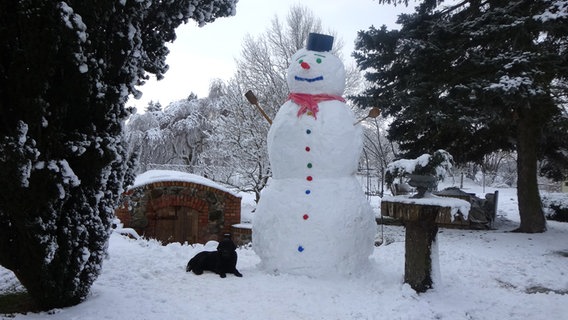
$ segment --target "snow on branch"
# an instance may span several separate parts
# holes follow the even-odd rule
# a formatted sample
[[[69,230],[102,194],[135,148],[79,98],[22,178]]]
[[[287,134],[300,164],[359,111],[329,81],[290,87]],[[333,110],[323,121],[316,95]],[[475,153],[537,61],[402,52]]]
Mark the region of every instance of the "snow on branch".
[[[544,23],[552,20],[563,19],[568,19],[568,0],[562,0],[560,1],[551,1],[550,7],[545,10],[542,14],[536,15],[533,16],[533,19],[540,21]]]

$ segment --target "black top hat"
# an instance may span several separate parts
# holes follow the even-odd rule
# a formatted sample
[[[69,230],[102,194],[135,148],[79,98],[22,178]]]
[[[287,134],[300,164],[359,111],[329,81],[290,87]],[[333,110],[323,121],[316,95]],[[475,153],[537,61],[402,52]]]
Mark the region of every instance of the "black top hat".
[[[331,51],[334,39],[334,37],[332,36],[322,34],[314,33],[310,33],[308,37],[307,44],[307,50],[314,51],[322,52]]]

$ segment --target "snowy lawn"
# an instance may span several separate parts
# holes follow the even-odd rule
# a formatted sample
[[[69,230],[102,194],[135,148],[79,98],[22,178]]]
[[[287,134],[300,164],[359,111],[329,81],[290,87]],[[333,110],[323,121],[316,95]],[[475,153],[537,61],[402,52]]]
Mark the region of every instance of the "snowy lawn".
[[[103,266],[103,272],[92,288],[92,293],[85,302],[77,306],[48,312],[0,316],[11,319],[257,319],[449,319],[453,320],[464,319],[568,319],[568,223],[548,222],[549,231],[542,234],[520,234],[507,232],[518,225],[516,189],[500,189],[497,230],[481,231],[441,229],[438,236],[441,280],[434,289],[422,294],[416,294],[409,286],[402,283],[404,271],[404,228],[394,226],[379,226],[377,237],[384,239],[383,245],[376,247],[371,258],[375,266],[375,271],[355,278],[330,279],[324,275],[317,279],[300,276],[266,274],[257,268],[258,258],[251,248],[239,248],[238,268],[245,277],[241,279],[229,274],[224,280],[212,272],[199,276],[185,272],[186,262],[195,254],[204,249],[203,245],[187,245],[173,244],[162,246],[154,241],[134,240],[115,234],[111,237],[108,257]],[[0,268],[0,293],[22,289],[10,271]],[[466,190],[482,196],[481,188]],[[250,202],[242,208],[252,208]],[[492,192],[496,189],[487,188],[486,192]]]

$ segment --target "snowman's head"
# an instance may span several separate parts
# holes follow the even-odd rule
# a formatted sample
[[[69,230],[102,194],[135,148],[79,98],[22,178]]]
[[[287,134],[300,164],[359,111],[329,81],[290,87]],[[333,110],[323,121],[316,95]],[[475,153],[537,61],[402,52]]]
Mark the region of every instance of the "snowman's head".
[[[297,93],[342,95],[345,88],[345,70],[342,61],[330,52],[331,46],[327,51],[311,50],[309,44],[307,49],[301,49],[293,55],[288,69],[287,80],[290,92]]]

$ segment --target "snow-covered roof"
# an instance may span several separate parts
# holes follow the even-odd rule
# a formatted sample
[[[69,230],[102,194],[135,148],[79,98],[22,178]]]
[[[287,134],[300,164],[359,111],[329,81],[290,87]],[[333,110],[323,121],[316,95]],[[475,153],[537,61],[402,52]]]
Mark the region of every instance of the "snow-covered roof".
[[[186,182],[199,184],[214,188],[231,194],[236,197],[242,197],[223,186],[211,180],[201,176],[189,173],[179,171],[167,170],[149,170],[137,176],[132,186],[129,187],[129,189],[137,188],[146,185],[159,182],[175,181],[180,182]]]

